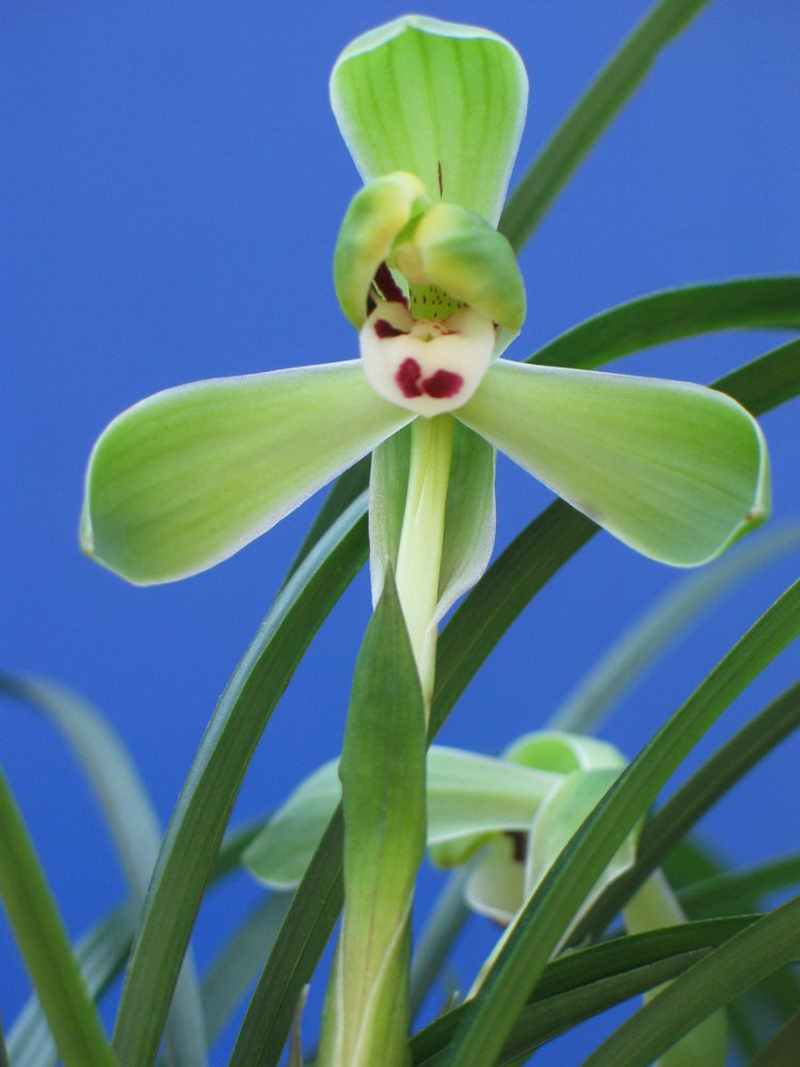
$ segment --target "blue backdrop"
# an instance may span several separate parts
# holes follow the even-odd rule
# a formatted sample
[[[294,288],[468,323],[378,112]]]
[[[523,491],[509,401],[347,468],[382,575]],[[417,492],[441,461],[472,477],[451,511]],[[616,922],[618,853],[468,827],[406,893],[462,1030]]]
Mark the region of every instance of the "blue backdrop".
[[[321,4],[11,1],[5,11],[2,76],[8,119],[3,173],[4,263],[2,648],[0,668],[51,676],[78,689],[100,707],[128,745],[166,822],[217,696],[268,605],[319,501],[314,500],[260,541],[206,575],[160,589],[134,589],[80,556],[75,539],[83,466],[94,438],[112,416],[149,392],[195,379],[353,357],[356,339],[333,298],[330,260],[337,227],[359,180],[327,106],[327,73],[339,50],[357,33],[403,12],[392,2]],[[649,291],[694,282],[798,270],[799,71],[796,58],[800,13],[792,1],[719,0],[674,44],[566,190],[522,256],[531,311],[514,351],[519,357],[596,311]],[[443,735],[448,743],[492,752],[545,721],[579,676],[638,613],[685,575],[647,562],[603,535],[593,541],[528,609],[471,685]],[[74,936],[120,899],[123,880],[89,791],[59,737],[36,715],[2,703],[2,758]],[[518,175],[623,37],[651,5],[645,0],[539,0],[535,3],[434,0],[428,14],[490,26],[513,41],[529,67],[531,102]],[[279,803],[302,776],[339,750],[352,665],[370,605],[363,575],[332,614],[278,708],[245,783],[236,817],[252,816]],[[708,618],[621,706],[606,734],[632,756],[731,643],[796,575],[797,555],[769,568]],[[737,865],[797,848],[797,743],[790,741],[712,813],[704,826]],[[701,339],[628,358],[623,370],[709,381],[777,344],[781,336],[764,333]],[[800,445],[795,407],[764,417],[774,463],[775,517],[797,516]],[[242,877],[235,889],[214,895],[202,912],[195,950],[202,968],[259,890]],[[547,492],[502,462],[498,488],[500,546],[548,502]],[[698,752],[703,755],[792,680],[797,668],[790,651],[732,708]],[[27,995],[26,975],[5,925],[0,930],[0,1010],[9,1022]],[[471,974],[496,932],[475,919],[457,960]],[[545,1065],[578,1062],[586,1046],[572,1041],[536,1058]],[[429,874],[419,905],[424,913],[436,881]],[[230,1033],[214,1060],[224,1063]]]

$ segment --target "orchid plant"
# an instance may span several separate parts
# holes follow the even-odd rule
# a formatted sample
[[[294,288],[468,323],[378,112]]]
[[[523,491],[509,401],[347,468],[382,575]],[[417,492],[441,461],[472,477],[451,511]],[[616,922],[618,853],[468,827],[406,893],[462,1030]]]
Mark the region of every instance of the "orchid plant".
[[[342,312],[357,332],[358,359],[297,365],[284,370],[177,386],[143,400],[114,419],[94,445],[86,474],[80,536],[84,552],[131,583],[146,585],[181,580],[224,561],[340,475],[350,487],[327,509],[220,703],[161,848],[146,899],[140,877],[134,943],[112,1046],[106,1042],[66,940],[47,908],[50,936],[65,960],[60,976],[72,999],[42,993],[43,1006],[64,1063],[152,1064],[166,1024],[168,1061],[188,1067],[201,1063],[203,1012],[186,945],[244,771],[270,714],[317,626],[359,564],[358,526],[366,498],[373,610],[355,670],[342,754],[303,782],[273,817],[226,848],[272,891],[283,921],[237,1040],[231,1064],[276,1063],[291,1031],[291,1067],[304,1063],[299,1036],[303,991],[337,915],[342,883],[344,912],[314,1062],[321,1067],[389,1067],[438,1063],[461,1067],[520,1062],[550,1034],[532,996],[551,997],[570,1024],[640,992],[648,1005],[587,1063],[684,1066],[725,1064],[725,1004],[747,988],[740,960],[752,959],[753,984],[796,955],[796,904],[757,921],[719,919],[713,930],[690,920],[668,879],[669,836],[655,843],[647,813],[667,777],[734,696],[800,629],[800,593],[787,593],[634,761],[589,733],[589,714],[573,716],[572,728],[526,734],[499,758],[429,744],[456,698],[449,696],[481,661],[473,636],[504,599],[496,590],[522,588],[522,568],[494,566],[496,450],[504,453],[565,501],[531,535],[542,583],[599,525],[640,554],[678,568],[707,564],[769,515],[769,468],[764,437],[753,414],[800,391],[795,349],[781,348],[723,388],[598,371],[577,330],[566,358],[520,360],[511,347],[526,317],[526,294],[516,257],[525,222],[511,236],[502,211],[525,117],[528,89],[524,64],[510,43],[489,30],[413,15],[370,30],[344,48],[329,82],[334,115],[363,182],[344,214],[333,256],[333,283]],[[465,904],[504,928],[496,946],[460,1002],[409,1042],[409,1029],[421,997],[419,952],[412,965],[412,909],[417,871],[426,848],[437,866],[457,869],[446,928]],[[598,134],[664,44],[703,4],[663,0],[594,88]],[[800,287],[793,278],[765,290],[763,308],[737,320],[737,292],[727,304],[728,325],[796,325],[800,318]],[[15,822],[16,860],[30,882],[5,882],[10,911],[24,919],[24,898],[39,876]],[[439,625],[459,598],[470,593],[451,621],[455,638],[439,649]],[[588,948],[621,911],[629,934]],[[61,707],[54,692],[12,685],[22,699]],[[706,962],[726,951],[736,958],[715,986]],[[571,151],[562,180],[588,146],[579,117]],[[702,293],[693,327],[704,329]],[[446,948],[441,922],[430,936]]]

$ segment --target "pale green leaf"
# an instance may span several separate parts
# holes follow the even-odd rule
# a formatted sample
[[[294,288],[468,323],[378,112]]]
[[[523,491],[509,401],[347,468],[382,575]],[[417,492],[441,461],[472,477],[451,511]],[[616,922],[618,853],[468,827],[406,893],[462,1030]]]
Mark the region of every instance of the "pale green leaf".
[[[161,392],[123,412],[107,428],[95,446],[88,465],[81,535],[84,551],[135,584],[150,584],[188,577],[228,557],[284,517],[320,487],[410,420],[411,414],[380,399],[365,379],[359,360],[194,383]]]
[[[633,548],[654,559],[677,566],[695,566],[714,557],[751,526],[764,520],[768,509],[768,473],[766,449],[759,426],[739,404],[723,394],[693,384],[594,372],[532,366],[500,360],[492,367],[474,397],[458,413],[458,417],[585,514]]]
[[[578,770],[622,768],[626,760],[616,747],[608,742],[588,736],[554,730],[542,730],[525,735],[514,742],[503,754],[503,758],[530,768],[559,775],[566,775]]]
[[[331,103],[344,138],[364,181],[400,169],[420,176],[430,194],[476,211],[495,225],[497,221],[523,126],[527,99],[527,79],[522,61],[509,43],[487,30],[409,14],[357,37],[339,56],[331,76]]]

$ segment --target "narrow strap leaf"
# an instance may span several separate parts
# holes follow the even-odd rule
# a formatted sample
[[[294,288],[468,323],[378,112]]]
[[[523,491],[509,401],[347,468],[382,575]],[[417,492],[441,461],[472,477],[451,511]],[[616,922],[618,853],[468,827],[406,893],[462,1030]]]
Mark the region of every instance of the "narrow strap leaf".
[[[137,907],[143,906],[161,840],[161,832],[156,815],[139,774],[117,736],[96,710],[74,693],[51,682],[0,674],[0,690],[44,713],[63,733],[79,760],[96,796],[112,836]],[[177,1067],[200,1067],[205,1061],[205,1045],[202,1038],[203,1020],[200,992],[191,955],[187,955],[176,988],[167,1024],[166,1062]]]
[[[96,1001],[105,993],[125,965],[134,935],[138,909],[129,901],[111,911],[77,940],[74,950],[91,997]],[[15,1067],[55,1067],[58,1055],[38,998],[34,993],[19,1014],[9,1035],[9,1046]],[[216,861],[211,881],[216,882],[240,870],[242,851],[263,826],[263,819],[240,827],[226,836]]]
[[[249,1067],[257,1063],[261,1067],[272,1067],[279,1062],[291,1027],[295,1006],[302,989],[310,979],[337,920],[343,903],[342,857],[343,823],[341,804],[334,815],[295,894],[272,951],[265,964],[237,1038],[228,1067]]]
[[[0,771],[0,893],[14,933],[46,1014],[65,1067],[84,1067],[88,1064],[112,1067],[117,1062],[105,1035],[94,1004],[87,990],[62,921],[24,823],[4,777]]]
[[[464,899],[464,886],[469,874],[469,868],[465,866],[449,876],[435,903],[431,914],[417,942],[410,973],[410,999],[412,1020],[420,1008],[424,999],[440,972],[455,942],[470,914]]]
[[[798,1011],[774,1036],[752,1061],[750,1067],[796,1067],[798,1047],[800,1049],[800,1011]]]
[[[163,844],[134,951],[117,1018],[115,1041],[123,1062],[151,1064],[158,1048],[166,1007],[188,943],[192,927],[219,844],[245,772],[266,723],[316,631],[366,557],[366,526],[361,499],[355,502],[317,543],[278,597],[223,693],[175,810]]]
[[[622,107],[646,76],[659,54],[688,24],[709,0],[662,0],[637,27],[602,71],[545,147],[513,192],[501,217],[499,228],[517,249],[521,248],[565,184]]]
[[[703,1020],[786,963],[800,958],[800,897],[796,897],[756,922],[693,966],[611,1035],[585,1062],[585,1067],[646,1067],[681,1036]]]
[[[271,950],[291,900],[291,894],[267,894],[228,939],[204,976],[202,985],[205,1022],[205,1042],[210,1046],[233,1012],[245,996],[253,979],[260,971],[264,957]]]
[[[475,998],[470,1002],[465,1018],[452,1042],[447,1067],[485,1067],[492,1064],[528,995],[571,920],[618,847],[655,799],[660,789],[689,752],[732,701],[768,663],[800,633],[800,581],[793,586],[752,627],[616,781],[561,854],[519,916],[515,928]]]
[[[617,939],[563,956],[550,962],[516,1023],[498,1063],[508,1064],[517,1056],[528,1054],[540,1045],[592,1015],[660,983],[661,975],[665,979],[681,973],[707,949],[721,944],[753,923],[759,916],[738,916],[731,919],[697,922]],[[468,1006],[462,1005],[445,1014],[415,1035],[412,1041],[415,1067],[443,1062],[446,1046]]]
[[[679,894],[681,905],[692,915],[700,915],[714,908],[715,914],[743,911],[743,904],[800,883],[800,853],[764,863],[744,870],[725,872],[699,880],[685,887]]]
[[[609,715],[620,696],[667,651],[672,641],[690,626],[719,598],[727,594],[777,557],[800,548],[800,522],[766,529],[758,538],[750,539],[686,580],[660,600],[611,646],[559,708],[550,722],[551,728],[578,733],[591,733]]]
[[[573,327],[546,345],[529,358],[528,363],[586,369],[594,369],[629,354],[672,341],[714,331],[761,328],[800,328],[800,276],[785,276],[735,280],[661,291],[641,297],[603,312]],[[715,387],[738,397],[723,378]],[[749,379],[747,368],[733,373]],[[790,359],[786,374],[793,378]],[[758,383],[748,381],[749,390]]]
[[[722,795],[800,724],[800,681],[787,690],[715,752],[670,798],[648,823],[640,839],[635,866],[607,889],[578,926],[573,936],[577,942],[590,931],[596,932],[602,930],[652,871]]]

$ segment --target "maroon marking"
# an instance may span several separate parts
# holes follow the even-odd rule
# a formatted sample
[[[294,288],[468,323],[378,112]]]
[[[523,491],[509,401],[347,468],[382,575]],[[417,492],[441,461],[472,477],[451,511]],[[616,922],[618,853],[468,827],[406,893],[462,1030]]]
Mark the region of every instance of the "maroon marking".
[[[514,861],[520,863],[524,861],[526,857],[527,847],[527,839],[524,833],[517,831],[506,831],[507,836],[511,838],[512,844],[512,855]]]
[[[374,277],[374,281],[386,302],[398,302],[407,307],[407,301],[402,291],[395,281],[390,271],[385,262],[382,262]]]
[[[385,338],[394,337],[404,333],[405,331],[394,327],[387,320],[379,319],[374,322],[374,330],[376,335],[381,339]]]
[[[437,167],[438,173],[438,184],[440,196],[443,198],[443,181],[442,168],[441,161],[438,161]]]
[[[372,295],[371,291],[367,297],[367,318],[374,310],[376,306],[376,302]]]
[[[395,376],[395,379],[401,391],[406,398],[412,398],[422,396],[422,390],[418,383],[422,372],[419,364],[414,358],[407,358],[401,364]]]
[[[453,397],[461,390],[464,380],[460,375],[449,371],[440,369],[432,376],[421,381],[422,389],[428,396],[436,399]]]

